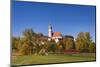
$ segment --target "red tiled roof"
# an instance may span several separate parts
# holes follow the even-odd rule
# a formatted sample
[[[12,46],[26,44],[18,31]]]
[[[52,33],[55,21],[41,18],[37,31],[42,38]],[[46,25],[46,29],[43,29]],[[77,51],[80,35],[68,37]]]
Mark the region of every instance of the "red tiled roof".
[[[62,36],[61,32],[54,32],[53,35],[53,37]]]

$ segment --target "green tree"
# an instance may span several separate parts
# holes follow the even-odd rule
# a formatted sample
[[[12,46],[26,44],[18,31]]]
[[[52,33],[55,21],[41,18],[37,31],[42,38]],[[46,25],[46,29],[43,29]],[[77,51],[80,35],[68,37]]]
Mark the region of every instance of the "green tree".
[[[48,51],[51,52],[55,53],[57,49],[57,45],[56,45],[55,41],[51,41],[49,42],[48,43]]]
[[[89,52],[91,53],[95,53],[96,51],[96,47],[94,42],[91,42],[89,46]]]

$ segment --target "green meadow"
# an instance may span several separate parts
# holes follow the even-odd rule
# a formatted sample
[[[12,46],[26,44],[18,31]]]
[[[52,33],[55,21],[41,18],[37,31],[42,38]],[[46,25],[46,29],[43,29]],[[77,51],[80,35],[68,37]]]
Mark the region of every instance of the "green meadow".
[[[63,63],[74,62],[78,62],[91,61],[95,61],[96,60],[95,57],[95,53],[84,53],[80,54],[71,54],[73,55],[69,54],[71,55],[66,54],[68,55],[63,54],[57,55],[59,54],[55,55],[50,55],[46,56],[40,55],[28,55],[16,56],[12,56],[12,65],[22,65],[35,64],[46,64],[59,63]]]

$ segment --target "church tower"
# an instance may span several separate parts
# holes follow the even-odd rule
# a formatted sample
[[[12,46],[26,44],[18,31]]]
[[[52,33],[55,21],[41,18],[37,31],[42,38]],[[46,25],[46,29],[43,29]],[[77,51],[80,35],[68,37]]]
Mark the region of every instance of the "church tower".
[[[48,29],[48,37],[52,38],[50,37],[52,37],[52,33],[53,33],[51,24],[49,24]]]

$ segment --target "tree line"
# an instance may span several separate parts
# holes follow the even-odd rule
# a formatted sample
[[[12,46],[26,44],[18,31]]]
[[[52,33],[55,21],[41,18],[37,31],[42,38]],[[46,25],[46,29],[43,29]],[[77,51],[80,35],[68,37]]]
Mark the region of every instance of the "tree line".
[[[78,50],[80,52],[95,53],[96,51],[96,46],[95,42],[92,41],[91,37],[89,32],[81,32],[77,35],[76,39],[70,38],[65,38],[59,42],[57,44],[53,39],[52,41],[48,41],[47,38],[47,37],[40,33],[36,33],[31,29],[25,29],[25,31],[23,32],[21,37],[13,37],[12,35],[12,51],[14,52],[18,52],[22,54],[23,55],[28,55],[32,54],[36,55],[40,54],[41,55],[45,55],[43,54],[48,55],[49,53],[53,53],[53,54],[57,53],[61,53],[65,51],[66,50],[72,50],[70,49]]]

